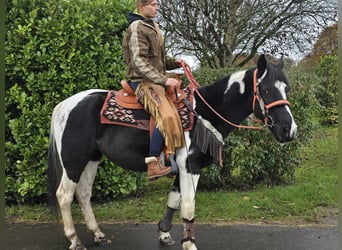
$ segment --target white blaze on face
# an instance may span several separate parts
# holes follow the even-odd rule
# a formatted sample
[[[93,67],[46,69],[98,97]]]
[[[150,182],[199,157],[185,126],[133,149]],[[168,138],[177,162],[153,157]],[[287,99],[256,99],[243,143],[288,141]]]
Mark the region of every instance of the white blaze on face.
[[[285,90],[287,86],[286,83],[280,81],[276,81],[275,84],[275,86],[279,91],[281,95],[284,100],[287,100],[286,92]],[[295,122],[292,114],[290,109],[288,105],[285,106],[285,107],[290,116],[292,120],[291,128],[290,133],[291,138],[292,136],[293,138],[297,131],[297,126]]]
[[[243,94],[245,91],[245,84],[243,80],[243,79],[245,75],[246,71],[238,71],[240,72],[233,73],[230,77],[228,81],[228,84],[226,90],[225,89],[224,94],[226,94],[234,83],[238,83],[240,88],[239,90],[240,94]]]
[[[279,91],[281,95],[284,100],[287,100],[286,92],[285,90],[287,86],[286,83],[282,82],[278,80],[275,82],[275,86]]]

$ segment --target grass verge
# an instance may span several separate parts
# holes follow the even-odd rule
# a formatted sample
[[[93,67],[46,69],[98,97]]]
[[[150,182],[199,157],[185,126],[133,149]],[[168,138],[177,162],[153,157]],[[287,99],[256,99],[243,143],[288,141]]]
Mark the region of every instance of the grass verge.
[[[338,196],[337,187],[338,182],[337,155],[337,127],[326,127],[317,130],[311,143],[302,147],[303,165],[296,170],[296,179],[293,184],[286,186],[267,187],[261,186],[256,189],[245,192],[198,192],[196,199],[196,223],[215,223],[219,224],[236,223],[263,223],[300,225],[305,224],[336,224]],[[127,198],[102,204],[93,204],[94,211],[98,221],[103,222],[122,223],[126,222],[141,223],[156,223],[161,217],[167,201],[167,196],[173,181],[163,178],[149,185],[139,197]],[[10,222],[26,221],[33,222],[46,222],[54,220],[48,207],[44,205],[18,205],[5,208],[5,221]],[[83,218],[80,209],[77,204],[73,204],[73,215],[76,222],[82,222]],[[181,223],[179,212],[175,218],[175,223]]]

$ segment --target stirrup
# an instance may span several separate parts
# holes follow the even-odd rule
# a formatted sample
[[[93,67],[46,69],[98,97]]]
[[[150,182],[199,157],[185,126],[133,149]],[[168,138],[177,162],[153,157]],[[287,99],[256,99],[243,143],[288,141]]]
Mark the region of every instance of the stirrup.
[[[169,160],[171,165],[171,173],[168,175],[172,175],[170,176],[172,177],[178,174],[178,166],[175,160],[174,159],[174,155],[170,154],[169,156]]]

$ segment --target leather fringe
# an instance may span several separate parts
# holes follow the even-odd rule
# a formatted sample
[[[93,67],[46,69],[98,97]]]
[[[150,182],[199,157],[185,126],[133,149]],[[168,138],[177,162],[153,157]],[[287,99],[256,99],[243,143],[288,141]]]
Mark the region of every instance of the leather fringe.
[[[194,133],[192,139],[193,142],[198,146],[202,153],[207,154],[205,153],[209,153],[214,159],[215,163],[222,167],[223,162],[222,159],[222,150],[224,143],[222,136],[210,123],[210,122],[204,119],[200,116],[198,114],[197,119],[197,121],[194,129]]]
[[[140,83],[136,91],[136,95],[140,102],[144,104],[144,109],[146,110],[155,118],[157,127],[164,136],[165,144],[170,152],[174,152],[176,148],[184,146],[185,144],[183,133],[182,126],[177,110],[174,105],[165,94],[165,89],[161,86],[146,82],[142,82],[144,83]]]

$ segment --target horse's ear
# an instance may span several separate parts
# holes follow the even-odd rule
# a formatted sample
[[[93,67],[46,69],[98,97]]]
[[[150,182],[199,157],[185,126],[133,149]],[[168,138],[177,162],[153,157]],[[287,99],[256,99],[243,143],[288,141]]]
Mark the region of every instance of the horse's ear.
[[[284,63],[283,58],[283,54],[277,64],[277,66],[281,69],[283,69]]]
[[[261,56],[259,57],[257,65],[258,73],[257,72],[258,77],[261,77],[264,73],[267,67],[267,61],[264,54],[261,54],[263,55],[259,55]]]

